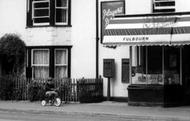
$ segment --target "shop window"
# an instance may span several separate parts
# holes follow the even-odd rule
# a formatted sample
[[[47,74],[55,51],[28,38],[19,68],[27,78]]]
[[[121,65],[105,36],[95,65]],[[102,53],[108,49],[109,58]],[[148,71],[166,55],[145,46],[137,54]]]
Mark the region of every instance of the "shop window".
[[[32,72],[33,78],[48,78],[49,76],[49,50],[45,49],[44,50],[38,49],[34,49],[32,52]]]
[[[156,46],[152,47],[151,46],[147,47],[147,52],[148,50],[147,55],[147,62],[148,60],[147,65],[147,69],[148,67],[147,72],[149,74],[162,74],[162,47]]]
[[[63,49],[56,49],[55,52],[55,77],[58,78],[62,78],[67,77],[68,64],[67,59],[67,52],[68,54],[67,50]]]
[[[164,80],[166,84],[178,84],[180,81],[180,48],[176,47],[165,47],[164,52],[165,50],[164,61],[164,73],[165,77]]]
[[[175,0],[153,0],[153,11],[154,13],[159,12],[175,12]]]
[[[180,82],[180,48],[176,47],[154,46],[145,46],[143,47],[136,47],[133,52],[133,56],[135,56],[136,63],[133,62],[132,69],[132,83],[135,84],[179,84]]]
[[[70,25],[70,0],[28,0],[27,11],[27,26],[36,26],[51,25],[49,26],[56,25]]]
[[[162,47],[158,46],[150,46],[148,47],[144,46],[146,47],[137,47],[136,50],[136,57],[137,61],[136,66],[135,65],[132,69],[133,74],[134,72],[134,77],[132,74],[132,83],[139,84],[163,84],[162,73]]]

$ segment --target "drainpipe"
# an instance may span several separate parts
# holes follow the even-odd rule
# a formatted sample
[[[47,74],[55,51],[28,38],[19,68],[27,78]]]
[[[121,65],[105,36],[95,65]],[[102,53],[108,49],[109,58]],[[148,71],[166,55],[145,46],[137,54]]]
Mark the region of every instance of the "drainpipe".
[[[96,78],[99,78],[99,0],[96,0]]]

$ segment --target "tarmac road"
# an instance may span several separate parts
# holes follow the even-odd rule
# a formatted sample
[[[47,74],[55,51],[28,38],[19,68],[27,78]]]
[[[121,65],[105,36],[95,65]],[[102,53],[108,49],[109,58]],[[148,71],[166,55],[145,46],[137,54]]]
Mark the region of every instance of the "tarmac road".
[[[165,119],[149,117],[130,116],[117,116],[117,115],[93,114],[69,113],[61,113],[41,112],[30,112],[12,111],[0,111],[0,121],[179,121],[175,119]]]

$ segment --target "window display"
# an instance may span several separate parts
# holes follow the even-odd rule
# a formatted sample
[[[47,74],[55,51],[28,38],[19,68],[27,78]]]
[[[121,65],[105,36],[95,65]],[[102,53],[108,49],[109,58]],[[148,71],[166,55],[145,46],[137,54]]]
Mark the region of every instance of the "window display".
[[[135,49],[133,49],[133,57],[137,59],[137,60],[133,62],[132,67],[132,84],[162,84],[160,85],[167,84],[180,84],[180,49],[176,47],[152,46],[147,46],[149,47],[143,46],[145,47],[135,47]]]

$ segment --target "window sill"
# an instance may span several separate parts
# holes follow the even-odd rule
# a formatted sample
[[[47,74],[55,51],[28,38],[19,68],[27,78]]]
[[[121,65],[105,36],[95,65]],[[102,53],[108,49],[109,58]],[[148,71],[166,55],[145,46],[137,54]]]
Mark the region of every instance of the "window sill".
[[[35,26],[26,26],[26,30],[28,28],[35,28],[48,27],[72,27],[72,25],[52,25],[54,26],[50,25],[37,25]]]

